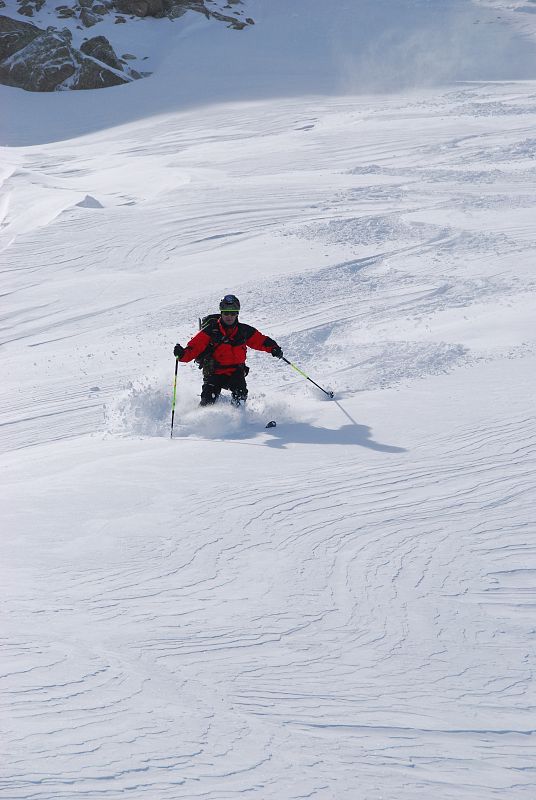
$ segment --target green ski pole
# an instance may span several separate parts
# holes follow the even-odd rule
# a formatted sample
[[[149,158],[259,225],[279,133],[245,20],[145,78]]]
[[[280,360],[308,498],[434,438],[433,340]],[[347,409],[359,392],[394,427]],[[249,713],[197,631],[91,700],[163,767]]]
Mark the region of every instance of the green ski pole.
[[[170,438],[173,439],[173,432],[175,411],[176,397],[177,379],[179,358],[177,356],[176,360],[174,380],[173,391],[172,407],[171,426],[171,434]]]
[[[333,391],[326,390],[313,380],[304,372],[294,364],[283,356],[282,355],[282,360],[286,362],[290,366],[301,375],[312,383],[329,397],[332,399],[335,397]]]

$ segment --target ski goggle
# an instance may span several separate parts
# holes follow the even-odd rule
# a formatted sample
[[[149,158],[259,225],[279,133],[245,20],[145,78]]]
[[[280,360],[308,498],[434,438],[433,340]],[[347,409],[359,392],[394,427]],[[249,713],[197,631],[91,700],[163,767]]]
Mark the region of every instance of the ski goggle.
[[[226,308],[220,310],[221,315],[234,316],[238,316],[239,312],[238,310],[232,309],[224,309]]]

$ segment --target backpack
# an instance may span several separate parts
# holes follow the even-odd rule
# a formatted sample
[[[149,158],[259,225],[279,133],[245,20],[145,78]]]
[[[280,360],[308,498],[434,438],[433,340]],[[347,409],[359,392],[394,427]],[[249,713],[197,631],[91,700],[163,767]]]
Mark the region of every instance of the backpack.
[[[199,331],[205,328],[211,320],[216,320],[220,318],[220,313],[212,313],[198,319],[199,327]]]
[[[204,371],[205,374],[210,374],[212,372],[214,363],[212,357],[216,344],[211,341],[204,350],[195,360],[199,368]],[[210,326],[213,321],[219,319],[220,315],[219,313],[212,313],[198,319],[199,329],[201,331]]]

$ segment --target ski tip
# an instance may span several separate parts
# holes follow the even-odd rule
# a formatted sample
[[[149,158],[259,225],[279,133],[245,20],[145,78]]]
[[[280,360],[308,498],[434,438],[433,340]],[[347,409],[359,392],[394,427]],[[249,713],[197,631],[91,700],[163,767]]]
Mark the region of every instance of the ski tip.
[[[276,427],[276,421],[272,420],[267,423],[265,427],[268,428],[272,428]]]

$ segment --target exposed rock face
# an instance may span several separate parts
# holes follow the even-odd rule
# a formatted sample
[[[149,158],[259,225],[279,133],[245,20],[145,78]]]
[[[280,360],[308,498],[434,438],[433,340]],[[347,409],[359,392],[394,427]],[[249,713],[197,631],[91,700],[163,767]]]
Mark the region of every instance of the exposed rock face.
[[[165,16],[173,19],[181,16],[189,10],[201,13],[207,18],[211,18],[228,23],[231,28],[242,29],[252,22],[241,21],[235,16],[224,14],[206,5],[206,0],[113,0],[113,6],[117,11],[128,15],[142,17],[150,16],[159,18]],[[235,0],[234,5],[240,4],[242,0]],[[229,8],[233,7],[228,3]]]
[[[115,0],[114,5],[116,10],[123,13],[140,17],[152,16],[155,17],[163,17],[165,14],[163,0]]]
[[[91,10],[86,8],[82,8],[80,12],[80,20],[85,27],[89,28],[98,23],[102,19]]]
[[[62,6],[57,8],[57,13],[59,18],[64,19],[69,18],[76,17],[76,13],[74,9],[66,6]]]
[[[44,30],[36,25],[0,14],[0,82],[30,91],[54,91],[68,89],[90,89],[117,85],[147,76],[148,72],[139,72],[128,67],[125,60],[119,59],[105,36],[96,36],[84,42],[79,49],[73,47],[70,29],[57,30],[55,26]],[[242,5],[242,0],[227,0],[224,10],[230,13],[222,13],[215,8],[215,0],[64,0],[54,8],[57,19],[74,20],[77,28],[90,28],[98,23],[108,14],[113,14],[115,23],[125,23],[134,17],[177,18],[189,11],[194,11],[224,23],[238,31],[255,23],[250,17],[244,18],[236,7]],[[46,0],[18,0],[18,14],[28,17],[36,17]],[[0,9],[6,6],[5,0],[0,0]]]
[[[40,29],[29,23],[11,19],[10,17],[0,16],[0,63],[11,56],[14,53],[26,46],[42,33]]]
[[[19,0],[19,6],[18,13],[25,16],[32,17],[44,4],[45,0]],[[5,2],[0,2],[0,7],[5,7]]]
[[[55,89],[75,72],[75,68],[72,62],[71,49],[67,39],[56,33],[44,32],[32,40],[30,44],[16,52],[0,64],[0,79],[4,83],[31,91],[49,92]]]
[[[167,16],[171,19],[176,19],[185,14],[188,9],[183,4],[168,2],[166,5],[166,12]]]
[[[85,41],[80,48],[81,52],[98,60],[117,70],[122,70],[122,65],[108,40],[103,36],[97,36]]]
[[[99,65],[91,59],[87,58],[79,59],[79,65],[75,75],[70,84],[69,88],[74,89],[88,89],[103,88],[126,83],[127,81],[104,67]]]
[[[126,83],[131,78],[126,74],[122,77],[104,66],[93,57],[85,57],[82,52],[71,45],[71,31],[41,30],[30,24],[16,21],[0,16],[0,82],[30,91],[48,92],[63,89],[82,89],[99,88]],[[114,63],[108,65],[120,70],[122,66],[105,37],[95,37],[98,41],[94,49]]]

